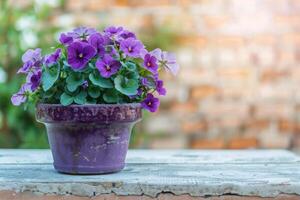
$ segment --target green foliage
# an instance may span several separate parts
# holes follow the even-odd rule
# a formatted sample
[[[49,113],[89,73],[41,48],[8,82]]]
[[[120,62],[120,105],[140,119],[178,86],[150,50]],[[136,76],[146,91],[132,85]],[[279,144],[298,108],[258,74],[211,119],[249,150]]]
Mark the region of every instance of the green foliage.
[[[127,62],[123,63],[125,62],[121,62],[122,66],[126,68],[128,70],[134,72],[136,71],[137,67],[135,63],[129,61]]]
[[[81,105],[86,103],[86,101],[87,93],[85,91],[81,91],[81,92],[77,94],[74,98],[74,102]]]
[[[54,34],[59,29],[53,26],[49,26],[50,9],[46,5],[42,8],[38,9],[33,4],[27,3],[26,7],[13,5],[13,1],[4,0],[0,0],[0,71],[5,71],[6,79],[0,81],[0,114],[1,118],[0,129],[0,148],[47,148],[48,144],[45,129],[42,124],[37,123],[35,119],[35,111],[34,106],[29,106],[26,110],[12,105],[10,99],[12,94],[17,92],[22,82],[24,82],[24,78],[17,77],[15,74],[18,68],[22,65],[21,60],[21,56],[27,48],[34,48],[38,46],[42,48],[53,45],[49,41],[53,42]],[[30,44],[25,41],[24,37],[31,35],[39,39],[34,43]],[[20,22],[25,19],[31,21],[28,28],[20,27]],[[53,95],[52,91],[48,89],[47,94],[49,96]]]
[[[149,26],[141,31],[141,38],[142,40],[149,49],[152,49],[159,48],[168,50],[176,48],[176,40],[177,34],[176,36],[176,31],[168,26],[160,27],[153,25],[154,26]]]
[[[110,90],[106,90],[103,96],[104,101],[107,103],[118,103],[120,101],[120,97],[118,96],[118,92],[114,89],[108,89]]]
[[[114,79],[115,89],[117,90],[123,94],[128,95],[133,95],[137,94],[137,90],[139,86],[138,84],[138,80],[134,79],[128,79],[128,78],[121,75],[119,75]]]
[[[65,106],[67,106],[73,103],[74,99],[75,98],[70,95],[66,93],[63,93],[60,97],[60,103]]]
[[[101,95],[100,88],[95,86],[90,86],[88,90],[88,92],[89,96],[96,99],[97,98]]]
[[[42,86],[44,91],[48,91],[54,84],[57,80],[59,76],[60,72],[60,67],[58,63],[57,65],[50,67],[44,67],[43,70],[44,68],[42,75]]]
[[[113,87],[113,82],[109,79],[104,78],[100,76],[99,72],[95,72],[97,73],[93,73],[89,75],[89,79],[94,85],[104,88],[113,88],[114,86]]]
[[[67,89],[71,92],[75,92],[79,86],[81,86],[84,82],[85,81],[84,78],[81,73],[73,72],[71,73],[69,73],[68,77],[66,79]]]

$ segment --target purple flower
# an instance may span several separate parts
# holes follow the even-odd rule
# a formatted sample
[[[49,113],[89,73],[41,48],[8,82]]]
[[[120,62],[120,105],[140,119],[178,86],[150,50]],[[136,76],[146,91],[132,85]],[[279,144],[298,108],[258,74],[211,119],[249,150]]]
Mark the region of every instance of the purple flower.
[[[39,70],[29,73],[26,80],[27,80],[27,83],[30,87],[31,91],[35,91],[39,86],[41,81],[42,72],[39,68]]]
[[[27,100],[27,96],[28,92],[31,92],[30,88],[31,88],[29,84],[28,83],[24,83],[26,84],[23,84],[18,92],[11,97],[11,101],[13,105],[18,106],[25,102]]]
[[[62,33],[59,38],[60,43],[64,45],[67,45],[73,42],[73,37],[70,36],[64,33]]]
[[[32,49],[27,50],[22,57],[22,60],[24,64],[18,71],[17,73],[27,73],[33,68],[40,68],[40,66],[42,59],[41,53],[41,49],[38,48],[34,50]]]
[[[136,58],[140,57],[140,54],[141,52],[144,48],[143,44],[140,41],[133,38],[127,38],[129,39],[122,40],[120,43],[120,48],[124,53],[126,55],[131,57]]]
[[[52,65],[56,63],[57,63],[57,62],[61,55],[61,49],[59,48],[57,49],[56,49],[54,53],[50,54],[45,56],[44,64],[46,64],[48,66]]]
[[[149,86],[150,84],[148,78],[144,77],[142,78],[141,79],[141,84],[144,86]]]
[[[78,27],[76,28],[71,32],[67,34],[72,37],[74,38],[72,39],[85,39],[89,36],[97,32],[94,28],[89,28],[81,26],[82,27]]]
[[[136,35],[134,33],[127,30],[124,30],[120,32],[119,35],[119,39],[125,39],[132,38],[136,39]]]
[[[148,54],[146,54],[144,58],[144,64],[145,68],[152,72],[154,74],[156,74],[158,69],[158,66],[156,57],[152,55]]]
[[[38,48],[34,50],[32,49],[27,50],[22,57],[23,64],[24,63],[25,63],[29,61],[31,61],[36,62],[41,60],[42,58],[41,54],[41,50],[42,49]]]
[[[96,55],[96,51],[94,47],[88,44],[81,42],[73,42],[73,43],[69,45],[67,50],[68,58],[68,62],[74,70],[80,70],[84,68],[91,58],[92,58]]]
[[[82,83],[82,87],[85,89],[87,89],[89,84],[88,85],[88,81],[86,80]]]
[[[158,108],[160,104],[160,103],[159,99],[154,97],[151,93],[148,93],[146,97],[141,103],[142,107],[147,110],[151,112],[155,112]]]
[[[106,28],[105,27],[104,32],[109,36],[113,36],[119,34],[122,30],[123,32],[123,27],[120,27],[110,26]]]
[[[121,66],[121,63],[113,59],[110,55],[106,54],[105,54],[103,58],[104,59],[98,59],[96,63],[97,64],[95,64],[101,75],[102,76],[106,78],[110,78],[109,77],[117,72]]]
[[[161,80],[157,80],[156,83],[156,91],[157,91],[159,95],[164,95],[162,96],[166,95],[166,90],[163,86],[163,81]]]
[[[17,73],[28,73],[30,70],[34,65],[35,64],[31,61],[27,61],[29,62],[24,63],[22,67],[19,69]]]
[[[169,53],[160,49],[156,49],[152,51],[151,54],[155,56],[161,65],[171,72],[174,76],[175,75],[177,74],[179,70],[179,66],[176,61],[175,55],[173,53]]]
[[[88,40],[89,44],[91,44],[97,51],[100,56],[103,56],[105,52],[105,47],[104,49],[105,42],[106,42],[104,37],[98,33],[95,33],[91,35]]]
[[[130,97],[128,98],[133,99],[140,97],[143,92],[142,88],[139,88],[137,94],[133,95],[128,96]]]

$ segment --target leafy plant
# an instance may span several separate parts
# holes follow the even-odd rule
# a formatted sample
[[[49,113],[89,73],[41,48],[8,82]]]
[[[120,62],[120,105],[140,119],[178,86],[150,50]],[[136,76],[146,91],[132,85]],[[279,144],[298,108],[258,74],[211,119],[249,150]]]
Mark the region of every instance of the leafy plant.
[[[159,73],[160,69],[164,68],[176,75],[179,67],[173,54],[157,49],[150,51],[146,50],[145,46],[137,38],[135,34],[121,27],[110,26],[99,32],[92,28],[80,27],[75,29],[71,32],[61,34],[59,40],[60,42],[54,52],[42,57],[41,49],[28,49],[22,57],[23,65],[18,72],[26,75],[26,81],[18,92],[12,96],[11,100],[14,105],[19,105],[26,102],[55,103],[59,103],[65,106],[73,104],[101,104],[141,102],[143,108],[151,112],[155,112],[159,105],[159,99],[154,96],[157,92],[158,95],[165,95],[166,91],[163,85],[163,81],[159,79]]]
[[[0,114],[1,118],[0,129],[0,148],[46,148],[48,145],[45,132],[41,124],[35,123],[35,118],[34,107],[31,105],[27,105],[28,109],[26,111],[17,108],[11,104],[10,99],[12,93],[16,91],[19,86],[25,79],[18,77],[15,76],[16,69],[21,65],[20,58],[25,48],[39,46],[43,48],[47,46],[52,46],[52,41],[48,39],[53,37],[54,33],[58,31],[57,27],[48,25],[48,22],[51,11],[47,5],[46,5],[39,9],[36,9],[34,3],[27,3],[25,7],[12,5],[12,1],[2,0],[0,2],[0,74]],[[29,36],[31,40],[31,43],[27,42]],[[31,25],[26,28],[23,24]]]

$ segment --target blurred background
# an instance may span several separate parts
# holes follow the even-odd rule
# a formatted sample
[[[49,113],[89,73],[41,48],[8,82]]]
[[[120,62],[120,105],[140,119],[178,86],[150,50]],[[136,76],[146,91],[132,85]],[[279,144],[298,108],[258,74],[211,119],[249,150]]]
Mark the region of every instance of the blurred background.
[[[35,121],[33,108],[25,112],[21,107],[13,107],[10,102],[11,94],[17,91],[22,80],[21,76],[14,76],[21,63],[21,56],[27,48],[42,47],[45,54],[55,42],[59,33],[81,25],[102,28],[107,25],[121,25],[137,33],[139,38],[151,49],[158,47],[175,52],[181,67],[178,77],[174,78],[164,74],[168,95],[162,99],[162,105],[159,112],[155,114],[145,113],[143,121],[137,126],[132,136],[131,148],[215,148],[219,149],[272,148],[300,149],[300,96],[298,88],[300,84],[300,0],[143,0],[0,0],[0,148],[47,148],[48,146],[44,127]]]

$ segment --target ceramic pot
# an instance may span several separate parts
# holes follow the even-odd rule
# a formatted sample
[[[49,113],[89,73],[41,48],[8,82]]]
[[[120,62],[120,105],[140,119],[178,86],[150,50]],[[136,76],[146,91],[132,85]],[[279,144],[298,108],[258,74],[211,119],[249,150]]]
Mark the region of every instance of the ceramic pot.
[[[52,153],[54,162],[54,167],[58,172],[74,174],[99,174],[117,172],[123,169],[125,165],[125,160],[131,132],[135,123],[141,120],[142,114],[141,109],[141,105],[137,103],[130,103],[128,104],[101,104],[77,105],[63,106],[59,104],[37,104],[36,111],[36,116],[37,120],[45,125],[47,130],[48,138]]]

